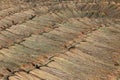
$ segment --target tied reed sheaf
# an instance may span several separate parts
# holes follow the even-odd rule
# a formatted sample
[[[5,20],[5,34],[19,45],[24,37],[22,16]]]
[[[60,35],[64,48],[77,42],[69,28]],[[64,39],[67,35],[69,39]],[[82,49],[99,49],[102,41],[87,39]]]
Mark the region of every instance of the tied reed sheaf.
[[[0,80],[119,80],[120,72],[120,14],[120,5],[119,0],[1,0],[0,3]]]

